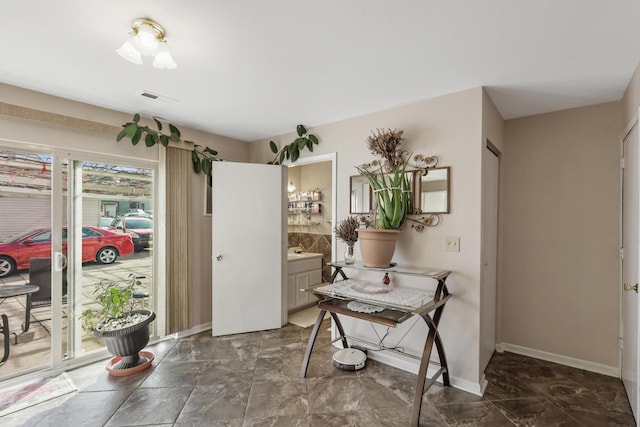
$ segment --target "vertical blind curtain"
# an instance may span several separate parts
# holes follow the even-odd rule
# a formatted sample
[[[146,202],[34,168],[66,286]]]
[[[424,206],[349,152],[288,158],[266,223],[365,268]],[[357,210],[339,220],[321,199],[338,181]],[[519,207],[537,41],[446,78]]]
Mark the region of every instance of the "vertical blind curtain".
[[[167,192],[166,203],[167,207],[166,226],[167,260],[166,268],[167,292],[167,333],[173,333],[186,330],[191,327],[191,300],[190,296],[191,282],[191,262],[189,238],[191,232],[190,228],[191,202],[191,182],[192,176],[191,151],[177,148],[167,147],[166,158],[166,188]]]

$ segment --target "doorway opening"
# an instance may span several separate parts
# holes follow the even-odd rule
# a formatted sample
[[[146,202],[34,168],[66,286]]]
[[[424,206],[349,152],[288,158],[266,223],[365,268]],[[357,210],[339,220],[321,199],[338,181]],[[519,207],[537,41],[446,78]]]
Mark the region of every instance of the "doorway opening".
[[[287,180],[288,186],[288,247],[290,252],[300,251],[310,254],[322,254],[322,262],[318,264],[321,269],[321,275],[317,279],[326,282],[331,280],[331,269],[325,265],[334,259],[335,251],[335,243],[332,236],[335,223],[336,167],[336,153],[329,154],[307,157],[300,159],[294,164],[289,164]],[[308,301],[306,305],[303,301],[295,307],[289,304],[289,309],[298,309],[315,301]]]

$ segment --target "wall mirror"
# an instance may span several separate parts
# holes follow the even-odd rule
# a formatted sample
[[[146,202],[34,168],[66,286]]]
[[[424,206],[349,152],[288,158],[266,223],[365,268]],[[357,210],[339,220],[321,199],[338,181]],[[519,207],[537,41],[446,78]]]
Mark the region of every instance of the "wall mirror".
[[[420,181],[419,204],[421,213],[430,213],[434,214],[443,213],[449,213],[450,167],[429,168],[427,175],[421,176]]]
[[[368,180],[364,176],[359,175],[350,177],[350,214],[369,214],[371,211],[373,206],[372,201],[372,191]]]
[[[373,194],[371,187],[367,178],[361,175],[359,175],[350,177],[350,214],[370,214],[376,207],[376,200]],[[411,187],[414,198],[413,201],[413,205],[417,206],[418,197],[417,197],[414,183],[418,180],[415,177],[415,172],[407,172],[407,174]]]

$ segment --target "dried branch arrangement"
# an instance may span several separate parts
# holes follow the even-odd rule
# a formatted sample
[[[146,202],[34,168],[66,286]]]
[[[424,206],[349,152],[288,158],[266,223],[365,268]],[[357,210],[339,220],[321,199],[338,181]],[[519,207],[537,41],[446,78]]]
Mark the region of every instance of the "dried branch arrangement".
[[[345,219],[337,223],[334,229],[336,236],[345,242],[348,246],[353,246],[358,239],[357,228],[358,230],[359,223],[358,218],[349,216]]]
[[[377,129],[365,140],[371,153],[378,157],[385,159],[384,166],[385,172],[389,172],[394,170],[403,162],[402,157],[402,152],[399,148],[403,140],[403,130],[393,129],[387,128],[389,129]]]

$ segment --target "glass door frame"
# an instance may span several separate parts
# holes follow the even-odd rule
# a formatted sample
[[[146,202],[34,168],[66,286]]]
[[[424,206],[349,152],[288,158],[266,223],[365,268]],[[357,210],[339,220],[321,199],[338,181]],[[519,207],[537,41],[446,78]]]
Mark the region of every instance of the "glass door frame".
[[[103,357],[106,349],[98,350],[85,355],[80,352],[83,332],[77,314],[73,308],[79,306],[82,296],[80,290],[71,284],[82,282],[82,199],[83,192],[82,187],[83,161],[112,164],[150,169],[154,171],[153,195],[154,217],[153,282],[152,295],[163,294],[164,286],[164,271],[159,268],[158,257],[163,252],[164,243],[163,234],[158,232],[158,224],[163,215],[154,214],[163,212],[158,182],[159,176],[159,165],[154,162],[116,156],[64,150],[64,159],[68,161],[67,166],[67,225],[68,229],[67,238],[68,261],[67,266],[68,298],[68,308],[73,298],[73,305],[68,314],[68,340],[66,349],[67,357],[59,353],[52,360],[53,367],[64,366],[69,363],[91,357],[94,353],[99,357]],[[157,320],[152,323],[152,337],[162,336],[164,331],[158,326],[164,324],[165,314],[161,298],[152,298],[152,308],[157,316]],[[52,306],[54,313],[52,317],[61,323],[53,326],[58,331],[62,331],[62,296],[59,292],[55,297],[57,303]],[[63,194],[65,185],[62,181],[62,173],[57,173],[56,177],[60,180],[54,188],[53,194],[58,195],[57,188]],[[53,247],[62,249],[62,227],[55,227],[56,231],[60,234],[60,246]],[[62,343],[53,341],[52,348],[62,348]],[[59,280],[62,280],[62,271],[58,271]],[[62,203],[63,197],[55,197]],[[62,282],[56,282],[60,290]],[[63,158],[56,163],[61,166]],[[58,338],[62,339],[62,334],[57,334]]]
[[[153,281],[153,292],[156,296],[152,301],[157,320],[153,324],[152,339],[165,336],[166,302],[165,272],[158,260],[166,253],[163,221],[165,217],[165,202],[164,155],[164,150],[160,151],[160,160],[144,160],[111,154],[88,152],[43,144],[16,141],[0,138],[0,146],[12,150],[28,153],[46,154],[51,156],[51,254],[52,262],[51,279],[52,283],[51,304],[52,329],[51,334],[51,358],[50,365],[44,368],[56,371],[78,366],[102,359],[108,354],[106,348],[83,354],[79,351],[82,333],[80,322],[71,306],[72,300],[77,301],[81,296],[80,292],[74,292],[72,284],[81,279],[82,215],[82,203],[75,203],[74,199],[82,200],[82,162],[108,163],[153,170],[154,247],[152,255]],[[63,249],[63,237],[65,184],[63,178],[63,171],[67,171],[67,247],[70,252],[69,260],[76,259],[76,263],[69,262],[67,273],[68,281],[68,297],[67,320],[69,330],[66,350],[62,349],[63,341],[63,301],[62,288],[64,264]],[[26,375],[44,367],[38,367],[31,370],[26,370],[20,375]],[[78,269],[77,260],[81,263]]]

